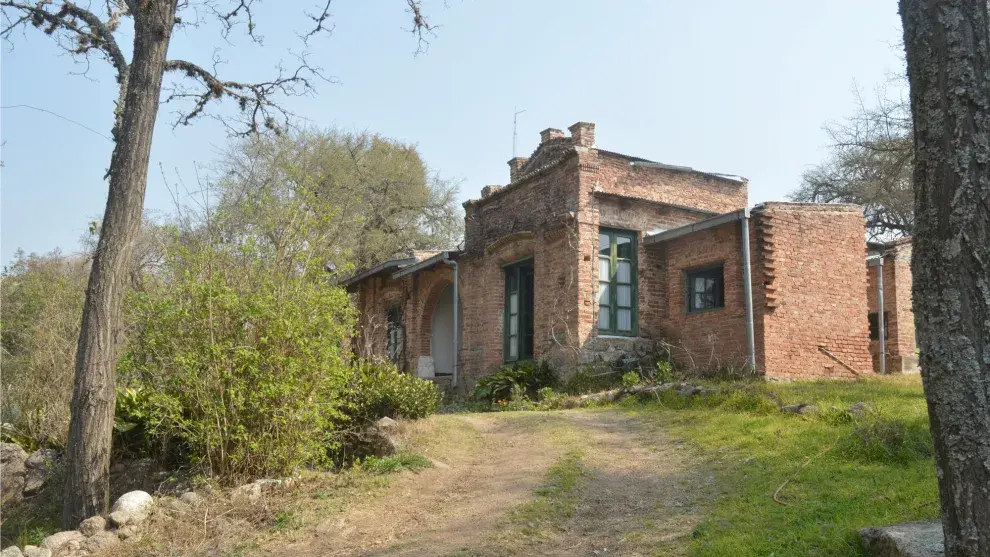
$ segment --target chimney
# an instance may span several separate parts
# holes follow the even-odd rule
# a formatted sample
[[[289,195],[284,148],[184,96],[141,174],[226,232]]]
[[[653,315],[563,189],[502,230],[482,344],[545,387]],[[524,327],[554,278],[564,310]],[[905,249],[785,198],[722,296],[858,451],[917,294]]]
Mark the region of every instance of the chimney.
[[[571,137],[574,145],[586,147],[593,147],[595,144],[595,124],[587,122],[577,122],[568,128],[571,133]]]
[[[525,165],[528,161],[528,158],[520,157],[516,157],[509,160],[508,163],[510,170],[510,183],[515,181],[522,174],[522,170]]]
[[[486,199],[503,188],[501,185],[489,185],[482,188],[481,193],[482,199]]]
[[[561,130],[553,128],[548,128],[540,132],[541,138],[541,145],[549,141],[549,140],[562,138],[565,136]]]

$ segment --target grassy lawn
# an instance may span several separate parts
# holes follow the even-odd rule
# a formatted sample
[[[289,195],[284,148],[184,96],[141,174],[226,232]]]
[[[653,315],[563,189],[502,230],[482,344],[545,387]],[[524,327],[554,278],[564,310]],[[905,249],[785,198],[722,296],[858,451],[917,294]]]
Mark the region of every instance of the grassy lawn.
[[[752,391],[690,399],[667,396],[652,401],[624,404],[624,410],[695,445],[714,468],[719,491],[709,515],[693,536],[693,554],[705,556],[840,556],[862,555],[856,532],[858,528],[912,520],[933,519],[938,516],[937,489],[925,401],[918,375],[847,382],[828,381],[753,385]],[[771,401],[776,397],[785,404],[814,403],[819,411],[805,415],[781,413]],[[866,402],[867,412],[860,418],[844,410],[856,402]]]

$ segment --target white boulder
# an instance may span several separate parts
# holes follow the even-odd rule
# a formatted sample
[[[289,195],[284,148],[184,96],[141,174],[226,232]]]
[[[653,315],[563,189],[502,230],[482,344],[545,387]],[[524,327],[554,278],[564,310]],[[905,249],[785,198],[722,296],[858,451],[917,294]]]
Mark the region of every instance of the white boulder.
[[[154,503],[152,496],[146,492],[137,490],[126,493],[119,498],[113,505],[111,509],[110,520],[117,526],[140,523],[148,516]]]

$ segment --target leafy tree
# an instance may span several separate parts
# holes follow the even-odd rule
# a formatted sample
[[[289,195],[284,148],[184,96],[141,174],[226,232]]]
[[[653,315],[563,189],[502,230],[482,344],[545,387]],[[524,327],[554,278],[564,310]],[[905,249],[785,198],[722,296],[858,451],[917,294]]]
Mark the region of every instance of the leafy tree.
[[[166,102],[190,103],[178,113],[177,125],[187,125],[203,115],[213,101],[231,100],[240,108],[239,133],[254,134],[266,129],[275,130],[291,115],[276,102],[278,96],[310,93],[313,81],[323,76],[303,60],[294,70],[279,69],[275,78],[255,84],[222,79],[207,65],[167,58],[174,30],[200,27],[200,14],[212,14],[220,23],[225,40],[234,28],[243,24],[248,35],[260,44],[253,12],[254,0],[104,0],[97,11],[71,2],[0,0],[4,18],[0,36],[8,41],[19,28],[35,27],[53,38],[69,55],[87,60],[92,54],[107,60],[115,71],[119,89],[112,135],[115,145],[108,169],[109,193],[85,298],[76,359],[73,401],[67,449],[69,469],[62,514],[63,526],[70,530],[87,517],[105,513],[109,504],[109,460],[115,396],[116,336],[131,253],[141,222],[153,134],[166,74],[177,78],[167,90]],[[317,12],[305,14],[313,23],[305,38],[330,29],[329,0]],[[405,0],[413,20],[412,32],[420,37],[431,28],[421,12],[419,0]],[[118,39],[132,37],[129,60]],[[133,28],[121,24],[128,19]]]
[[[911,115],[908,100],[888,95],[888,89],[901,89],[903,78],[896,78],[879,92],[876,106],[868,106],[857,91],[857,112],[844,122],[827,124],[824,128],[831,141],[830,150],[825,161],[804,173],[801,184],[789,197],[795,201],[830,203],[853,203],[863,206],[868,233],[877,241],[912,235],[914,227],[914,214],[912,184],[913,160]]]
[[[342,271],[347,267],[365,268],[410,251],[453,248],[460,240],[463,223],[456,201],[457,186],[430,173],[415,147],[374,134],[348,134],[333,130],[305,130],[283,135],[248,138],[232,148],[217,169],[221,177],[214,186],[224,220],[217,223],[228,240],[244,241],[248,238],[266,245],[278,265],[293,267],[306,258],[316,258]]]
[[[920,364],[933,436],[946,557],[990,556],[990,325],[990,1],[900,0],[914,127],[914,174],[916,227],[913,244],[913,304],[920,349]]]

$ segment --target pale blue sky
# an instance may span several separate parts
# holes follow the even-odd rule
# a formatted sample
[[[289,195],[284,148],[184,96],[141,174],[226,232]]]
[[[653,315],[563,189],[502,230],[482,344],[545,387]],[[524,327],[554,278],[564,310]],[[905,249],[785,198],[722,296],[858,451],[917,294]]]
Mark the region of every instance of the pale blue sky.
[[[802,171],[821,160],[827,140],[820,125],[848,115],[854,108],[853,84],[869,93],[901,64],[896,47],[901,33],[895,0],[601,1],[470,0],[426,1],[425,8],[439,28],[427,54],[414,57],[403,0],[335,0],[335,34],[310,45],[311,60],[342,82],[337,85],[321,84],[315,97],[287,99],[287,107],[317,125],[372,131],[417,144],[429,165],[446,177],[462,180],[461,200],[477,197],[483,185],[506,183],[511,152],[513,106],[527,110],[519,119],[519,155],[526,156],[536,146],[540,129],[564,128],[579,120],[596,122],[598,146],[663,162],[749,177],[751,204],[783,197],[797,185]],[[0,257],[5,264],[19,246],[28,251],[74,250],[89,221],[103,214],[107,185],[103,178],[111,150],[110,141],[52,116],[22,109],[2,110],[2,221],[0,227]],[[69,73],[78,70],[45,36],[31,28],[2,54],[2,105],[29,104],[55,111],[108,135],[116,86],[106,65],[95,60],[88,79]],[[256,19],[267,46],[261,49],[238,35],[229,46],[211,29],[190,29],[175,36],[170,55],[208,64],[215,46],[222,46],[223,76],[240,80],[263,79],[289,48],[300,49],[293,33],[306,25],[300,10],[313,9],[314,1],[264,3]],[[146,207],[168,211],[172,202],[158,165],[195,183],[194,163],[208,164],[227,141],[222,127],[209,120],[173,131],[167,106],[160,115],[153,148]]]

